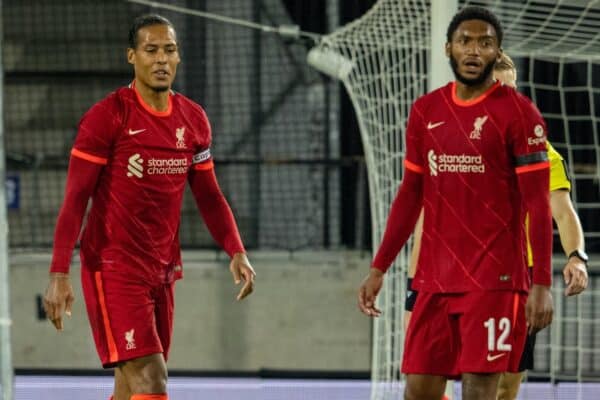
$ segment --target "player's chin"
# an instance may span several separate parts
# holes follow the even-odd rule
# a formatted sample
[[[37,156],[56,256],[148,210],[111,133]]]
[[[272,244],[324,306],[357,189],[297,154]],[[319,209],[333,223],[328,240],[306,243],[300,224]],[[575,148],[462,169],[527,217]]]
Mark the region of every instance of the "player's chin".
[[[457,77],[460,82],[467,85],[477,85],[482,83],[485,81],[485,77],[483,76],[483,72],[475,73],[471,71],[466,72],[462,71],[463,72],[459,73]]]
[[[483,70],[480,68],[466,68],[461,71],[460,72],[461,77],[466,80],[471,81],[476,81],[481,79],[483,74]]]
[[[162,92],[170,90],[171,84],[171,82],[154,82],[151,87],[153,91],[158,92]]]

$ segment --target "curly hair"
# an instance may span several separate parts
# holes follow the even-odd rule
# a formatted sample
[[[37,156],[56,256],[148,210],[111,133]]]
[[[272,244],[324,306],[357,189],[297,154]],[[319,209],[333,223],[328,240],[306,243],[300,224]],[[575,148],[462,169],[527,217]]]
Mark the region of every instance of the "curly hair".
[[[447,43],[451,42],[453,34],[461,23],[468,20],[481,20],[486,22],[493,26],[496,32],[498,42],[498,46],[501,46],[503,38],[503,30],[500,22],[494,13],[484,8],[475,6],[471,6],[462,9],[456,14],[455,14],[448,27],[447,32]]]

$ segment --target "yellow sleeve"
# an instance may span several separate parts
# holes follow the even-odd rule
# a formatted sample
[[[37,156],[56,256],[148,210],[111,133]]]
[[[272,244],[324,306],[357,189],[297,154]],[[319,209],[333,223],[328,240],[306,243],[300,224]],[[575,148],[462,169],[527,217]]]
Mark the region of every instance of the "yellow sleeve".
[[[546,142],[547,146],[548,156],[550,164],[550,191],[561,190],[571,190],[571,184],[563,157],[553,148],[551,144],[548,141]]]

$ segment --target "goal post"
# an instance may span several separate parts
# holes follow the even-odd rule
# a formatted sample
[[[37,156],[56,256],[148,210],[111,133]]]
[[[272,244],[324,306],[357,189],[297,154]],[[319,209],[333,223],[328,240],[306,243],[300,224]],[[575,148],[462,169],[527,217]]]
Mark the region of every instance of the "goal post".
[[[9,290],[10,286],[10,275],[8,255],[8,229],[6,191],[5,190],[6,168],[4,142],[4,118],[0,123],[0,181],[3,185],[0,191],[0,388],[1,398],[5,400],[13,400],[13,377],[12,354],[10,334],[11,327],[10,300]],[[4,115],[3,111],[4,97],[4,81],[2,49],[2,40],[0,37],[0,116]],[[0,0],[0,22],[3,18],[2,11],[2,0]]]
[[[431,16],[428,1],[406,1],[380,0],[364,16],[324,37],[321,42],[311,53],[318,53],[321,57],[309,57],[309,63],[318,69],[342,81],[353,104],[357,117],[366,160],[372,220],[372,240],[374,248],[378,247],[385,225],[390,206],[402,178],[402,164],[404,156],[404,130],[412,102],[428,90],[428,74]],[[403,352],[404,332],[403,307],[406,288],[406,271],[409,255],[406,245],[388,272],[378,299],[378,305],[383,311],[383,315],[373,321],[372,356],[372,399],[397,399],[402,392],[402,383],[399,371]],[[337,65],[341,68],[331,68]]]
[[[401,181],[404,152],[404,133],[410,107],[416,98],[448,81],[450,70],[441,45],[433,41],[435,36],[444,42],[448,21],[457,9],[471,4],[486,7],[498,15],[505,32],[503,49],[517,61],[519,89],[535,101],[548,124],[551,142],[564,157],[571,173],[572,197],[582,220],[588,248],[592,253],[600,250],[600,78],[600,3],[593,1],[558,2],[551,0],[438,1],[434,0],[379,0],[368,12],[358,19],[324,36],[313,50],[309,64],[342,81],[353,104],[358,120],[368,173],[372,220],[373,248],[377,249],[384,230],[390,205]],[[555,234],[555,270],[554,293],[556,311],[554,325],[539,336],[534,375],[552,380],[567,379],[583,382],[600,374],[600,340],[588,332],[600,329],[600,312],[593,305],[600,301],[593,276],[589,290],[577,298],[562,298],[563,282],[560,276],[560,243]],[[372,400],[395,399],[401,395],[403,386],[400,368],[404,342],[403,309],[409,242],[401,252],[387,274],[377,302],[384,314],[373,322],[372,357]]]
[[[427,91],[431,91],[446,84],[449,81],[453,79],[453,75],[444,51],[444,46],[446,42],[446,33],[447,27],[458,8],[458,0],[431,0],[431,37],[430,66],[428,74],[429,83]]]

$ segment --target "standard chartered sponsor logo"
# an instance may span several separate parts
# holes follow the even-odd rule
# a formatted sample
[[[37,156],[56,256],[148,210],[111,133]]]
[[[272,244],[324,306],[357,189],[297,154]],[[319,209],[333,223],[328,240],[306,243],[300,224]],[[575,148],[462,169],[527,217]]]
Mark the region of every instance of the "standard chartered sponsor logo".
[[[147,173],[150,175],[165,175],[182,174],[186,174],[188,170],[188,162],[186,158],[180,158],[158,159],[153,158],[148,161],[148,166]]]
[[[141,178],[144,176],[144,172],[148,175],[169,175],[186,174],[188,171],[188,162],[187,158],[170,158],[166,159],[154,158],[149,159],[144,168],[144,160],[142,159],[140,154],[137,153],[129,157],[127,176]]]
[[[438,165],[436,161],[437,157],[432,149],[428,153],[428,159],[430,171],[431,176],[437,176],[438,174]]]
[[[429,150],[427,155],[431,176],[437,176],[441,173],[485,173],[485,165],[483,164],[482,155],[476,155],[478,156],[463,154],[458,155],[446,154],[435,154],[434,150]]]
[[[134,176],[138,178],[142,178],[144,169],[143,165],[143,161],[144,161],[139,153],[137,153],[129,157],[128,162],[128,169],[127,176],[130,177]]]

